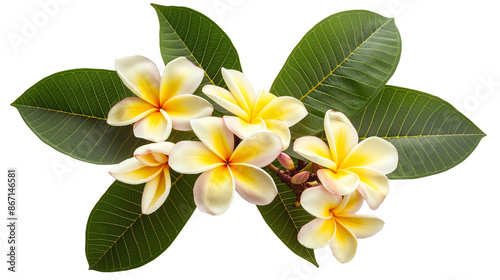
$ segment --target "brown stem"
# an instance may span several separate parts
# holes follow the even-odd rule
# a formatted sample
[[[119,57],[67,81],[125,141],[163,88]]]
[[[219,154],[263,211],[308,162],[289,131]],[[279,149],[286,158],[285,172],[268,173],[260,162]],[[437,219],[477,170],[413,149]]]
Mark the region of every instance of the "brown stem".
[[[296,199],[297,202],[295,204],[296,207],[300,205],[300,200],[302,192],[310,186],[308,182],[312,182],[317,180],[317,174],[310,174],[307,182],[301,184],[293,184],[290,179],[295,175],[301,171],[301,169],[307,165],[307,163],[299,161],[296,169],[290,170],[282,170],[270,163],[267,167],[278,177],[281,182],[286,184],[289,188],[295,192],[297,198]]]

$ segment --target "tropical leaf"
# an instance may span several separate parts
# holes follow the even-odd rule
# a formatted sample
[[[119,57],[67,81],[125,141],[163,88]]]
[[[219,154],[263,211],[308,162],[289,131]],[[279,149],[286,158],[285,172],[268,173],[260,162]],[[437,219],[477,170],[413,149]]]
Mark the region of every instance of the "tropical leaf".
[[[57,73],[43,79],[34,85],[15,101],[12,106],[16,107],[27,125],[42,141],[58,151],[79,160],[97,164],[116,164],[132,156],[134,149],[149,142],[136,138],[133,133],[132,126],[117,127],[108,125],[106,121],[107,114],[112,106],[124,98],[134,95],[122,82],[115,71],[96,69],[76,69]],[[190,132],[173,132],[169,139],[175,141],[192,138],[194,134]]]
[[[310,114],[298,124],[291,129],[293,138],[308,135],[313,135],[323,130],[323,118],[326,111],[332,109],[342,112],[348,116],[352,116],[361,110],[375,98],[394,72],[399,61],[401,50],[401,41],[399,33],[393,19],[384,17],[372,12],[359,10],[337,13],[326,18],[313,27],[302,39],[292,52],[271,87],[271,92],[275,94],[292,96],[302,101]]]
[[[282,242],[292,251],[299,256],[318,267],[313,250],[305,247],[298,242],[297,237],[299,231],[302,226],[313,219],[314,217],[305,211],[301,206],[297,207],[294,205],[296,201],[296,194],[287,185],[283,183],[273,174],[272,175],[278,189],[278,194],[272,203],[264,206],[257,206],[260,212],[266,222]]]
[[[133,137],[132,127],[113,127],[108,125],[105,120],[108,112],[112,105],[124,98],[133,95],[123,84],[117,74],[113,71],[94,69],[75,69],[54,74],[41,80],[29,89],[12,104],[18,109],[24,121],[41,140],[58,151],[77,159],[98,164],[107,164],[116,163],[131,156],[134,149],[147,142]]]
[[[350,119],[357,130],[361,140],[371,136],[379,136],[391,142],[397,149],[399,153],[399,163],[397,169],[387,177],[393,179],[406,179],[424,177],[445,171],[455,166],[467,158],[485,135],[478,127],[451,105],[447,102],[435,96],[415,90],[392,86],[386,86],[380,95],[362,112]]]
[[[87,224],[86,237],[86,254],[89,265],[89,269],[106,272],[127,270],[139,267],[151,261],[157,257],[170,246],[192,214],[195,208],[192,187],[197,176],[189,175],[181,175],[171,171],[172,181],[172,188],[166,202],[156,211],[149,215],[143,215],[141,211],[141,201],[144,185],[129,185],[115,181],[95,206],[91,213]]]
[[[226,33],[214,22],[209,18],[202,14],[189,8],[173,6],[164,6],[153,4],[153,6],[156,10],[160,21],[160,50],[165,64],[180,56],[186,57],[205,71],[205,77],[202,86],[206,84],[212,84],[223,87],[225,84],[221,72],[221,68],[233,69],[241,71],[241,67],[237,51]]]

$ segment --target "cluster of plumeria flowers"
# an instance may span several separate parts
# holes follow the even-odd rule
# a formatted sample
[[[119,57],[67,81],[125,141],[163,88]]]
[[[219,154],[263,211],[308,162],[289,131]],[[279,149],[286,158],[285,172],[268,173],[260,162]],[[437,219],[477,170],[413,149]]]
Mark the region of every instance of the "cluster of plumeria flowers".
[[[166,201],[171,188],[170,169],[183,174],[200,174],[193,187],[195,204],[203,212],[215,215],[223,214],[230,207],[235,191],[244,199],[255,205],[266,205],[272,202],[278,193],[274,179],[262,168],[267,167],[296,192],[303,208],[316,218],[302,227],[298,235],[298,241],[306,247],[315,249],[329,245],[335,257],[342,263],[350,261],[356,253],[357,239],[371,236],[381,230],[384,223],[378,218],[366,215],[355,214],[366,201],[370,208],[377,209],[389,192],[389,183],[386,175],[395,170],[398,160],[397,152],[393,145],[379,137],[370,137],[358,143],[358,133],[346,116],[340,112],[328,111],[325,116],[324,127],[327,143],[315,136],[301,137],[294,142],[292,150],[312,163],[299,162],[297,168],[290,157],[283,152],[290,146],[291,137],[289,128],[297,123],[307,115],[306,107],[297,99],[287,96],[278,97],[264,90],[256,92],[248,80],[240,71],[221,69],[222,76],[229,90],[213,85],[205,85],[201,91],[214,102],[230,112],[234,116],[212,117],[213,107],[210,102],[193,94],[202,82],[205,72],[182,56],[168,63],[161,75],[153,61],[141,56],[132,56],[116,60],[115,66],[121,81],[138,97],[128,97],[114,105],[109,112],[107,121],[110,125],[121,126],[134,124],[134,136],[154,142],[140,147],[134,152],[134,157],[126,160],[111,169],[110,174],[119,181],[129,184],[145,184],[141,205],[143,214],[152,214]],[[199,141],[166,142],[172,130],[193,131]],[[286,170],[280,170],[272,164],[277,159]]]

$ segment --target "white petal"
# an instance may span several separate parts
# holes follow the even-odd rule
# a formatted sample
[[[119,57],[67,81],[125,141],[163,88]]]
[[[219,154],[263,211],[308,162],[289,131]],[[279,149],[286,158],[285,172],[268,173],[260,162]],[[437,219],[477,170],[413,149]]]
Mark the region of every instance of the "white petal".
[[[318,178],[326,189],[331,192],[338,195],[347,195],[355,191],[359,184],[359,179],[357,175],[349,171],[343,170],[337,170],[336,173],[329,169],[321,169],[317,171]]]
[[[331,210],[335,208],[340,204],[342,200],[342,196],[335,195],[327,190],[322,186],[315,187],[310,187],[303,191],[300,202],[303,208],[309,213],[314,216],[318,218],[330,218],[332,215]]]
[[[172,128],[172,122],[169,117],[167,113],[161,109],[161,110],[150,114],[144,118],[134,124],[134,134],[136,137],[145,139],[154,142],[161,142],[167,140],[171,132]]]
[[[358,238],[365,238],[370,237],[381,231],[385,223],[380,219],[376,217],[369,215],[364,215],[346,214],[344,215],[338,216],[337,215],[335,219],[347,228]]]
[[[217,86],[211,85],[207,85],[202,88],[202,92],[206,95],[216,103],[225,109],[237,116],[247,121],[250,121],[250,116],[251,114],[247,112],[241,107],[236,99],[232,94],[232,93],[225,89]]]
[[[157,143],[153,143],[141,146],[134,151],[134,155],[143,155],[151,153],[160,153],[168,156],[170,153],[175,144],[170,142],[161,142]]]
[[[323,247],[332,241],[336,230],[336,225],[334,219],[326,219],[316,218],[304,225],[300,230],[297,237],[300,244],[308,248],[315,249]]]
[[[335,162],[341,163],[351,150],[355,147],[358,142],[358,135],[356,130],[348,118],[344,114],[340,112],[335,112],[330,110],[326,113],[324,121],[325,133],[327,137],[330,148],[332,152],[332,156]]]
[[[152,180],[146,183],[143,194],[141,204],[143,213],[148,215],[154,212],[163,205],[169,194],[171,187],[171,181],[168,166],[165,167],[161,173]]]
[[[169,164],[172,169],[178,173],[191,174],[196,174],[210,170],[222,165],[226,164],[219,156],[215,154],[202,143],[195,141],[180,141],[173,147],[169,157]]]
[[[290,130],[288,128],[283,122],[274,120],[265,120],[265,123],[266,129],[273,132],[279,136],[282,143],[282,151],[284,151],[288,148],[290,144],[291,138]]]
[[[164,70],[161,83],[161,89],[160,96],[161,104],[164,104],[168,100],[177,96],[189,94],[193,94],[200,85],[204,76],[204,70],[194,64],[184,57],[178,57],[167,64]]]
[[[233,175],[236,189],[240,196],[249,202],[256,205],[266,205],[272,202],[278,193],[275,183],[271,176],[263,170],[254,166],[246,164],[231,164],[230,168]]]
[[[230,158],[229,162],[234,163],[244,163],[253,165],[259,167],[264,167],[276,160],[282,149],[281,139],[275,134],[271,132],[258,132],[244,139],[237,147]]]
[[[130,56],[115,60],[115,66],[117,73],[125,85],[135,94],[139,97],[155,106],[159,106],[159,94],[161,78],[157,66],[150,60],[142,56]]]
[[[144,145],[138,148],[134,152],[134,157],[141,162],[146,165],[151,166],[156,166],[168,162],[168,156],[170,152],[174,145],[173,143],[167,142],[158,142],[160,143],[155,143]]]
[[[211,116],[213,110],[213,106],[209,102],[202,98],[198,96],[192,95],[179,95],[181,96],[176,96],[170,99],[164,104],[163,108],[168,114],[172,121],[173,129],[180,131],[188,131],[192,130],[190,120],[205,117]]]
[[[360,184],[358,187],[359,192],[367,202],[371,209],[376,210],[384,200],[388,193],[390,184],[388,178],[383,174],[373,169],[367,168],[355,167],[357,168],[349,168],[348,170],[356,174],[360,179]]]
[[[145,101],[140,98],[136,97],[128,97],[115,104],[110,110],[107,119],[107,123],[114,126],[122,126],[129,125],[136,122],[151,113],[158,110],[158,108]]]
[[[234,192],[234,180],[229,167],[225,165],[205,172],[200,175],[196,181],[193,190],[195,203],[201,211],[213,215],[219,215],[225,212],[229,207],[232,201]]]
[[[256,101],[253,108],[252,115],[254,116],[258,116],[258,115],[262,110],[265,107],[272,101],[277,98],[275,95],[268,92],[264,90],[260,90],[257,96]]]
[[[357,249],[357,241],[355,235],[348,229],[341,224],[336,221],[336,232],[333,239],[330,243],[330,247],[332,252],[339,262],[346,263],[353,259],[356,253]]]
[[[245,112],[251,112],[250,110],[255,102],[257,95],[253,87],[246,77],[240,71],[222,68],[221,72],[226,83],[230,91],[238,102],[239,106],[245,110]]]
[[[238,117],[234,116],[224,116],[223,118],[225,123],[229,130],[241,139],[244,139],[253,134],[257,132],[266,131],[266,125],[262,119],[256,119],[254,123],[249,123],[242,119]]]
[[[360,210],[362,207],[364,201],[362,196],[361,195],[358,191],[355,191],[348,195],[343,196],[343,198],[341,204],[332,211],[336,214],[353,214]]]
[[[384,174],[388,174],[392,172],[397,168],[398,160],[398,153],[395,147],[390,142],[378,137],[371,137],[364,140],[354,147],[351,152],[342,163],[341,168],[360,167],[372,168]]]
[[[293,150],[306,159],[311,161],[321,166],[328,168],[335,169],[336,165],[332,158],[331,153],[329,148],[322,140],[317,137],[313,136],[306,136],[298,139],[294,142]]]
[[[146,182],[152,179],[158,175],[162,171],[162,166],[147,166],[142,163],[134,158],[130,158],[113,167],[109,172],[111,176],[120,181],[129,184],[141,184]]]
[[[267,106],[262,109],[257,116],[265,120],[275,120],[284,123],[288,128],[294,125],[304,118],[308,113],[303,103],[297,99],[289,96],[283,96],[275,99],[270,102]]]
[[[234,136],[225,124],[222,118],[214,117],[204,117],[206,118],[195,119],[191,120],[191,125],[196,136],[214,153],[218,155],[221,159],[228,160],[233,152],[234,146]]]

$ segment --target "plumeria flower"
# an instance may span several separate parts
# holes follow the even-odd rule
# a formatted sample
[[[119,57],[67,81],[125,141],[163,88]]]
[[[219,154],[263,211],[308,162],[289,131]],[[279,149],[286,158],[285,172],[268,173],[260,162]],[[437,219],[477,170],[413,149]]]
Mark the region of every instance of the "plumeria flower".
[[[278,136],[271,132],[258,132],[246,138],[235,148],[234,143],[234,136],[224,123],[222,118],[208,117],[190,121],[194,132],[201,142],[193,141],[180,141],[172,150],[169,165],[177,172],[187,174],[195,174],[202,173],[197,179],[194,185],[194,201],[201,211],[214,215],[223,214],[231,204],[233,196],[235,190],[248,202],[258,205],[266,205],[273,201],[278,192],[276,186],[270,175],[260,168],[271,163],[280,154],[282,145]]]
[[[171,180],[169,170],[169,155],[174,144],[169,142],[163,142],[159,143],[153,143],[139,147],[134,153],[134,158],[127,159],[111,169],[109,172],[114,178],[122,182],[133,185],[146,183],[142,198],[142,210],[143,214],[150,214],[157,210],[165,201],[171,189]]]
[[[382,203],[389,191],[389,182],[385,174],[389,174],[396,169],[398,162],[398,154],[396,149],[390,142],[378,137],[370,137],[358,143],[358,133],[344,113],[330,111],[325,114],[324,125],[328,146],[319,138],[312,136],[301,137],[295,141],[293,149],[301,156],[323,167],[317,171],[318,178],[325,188],[336,195],[347,195],[358,190],[371,208],[376,209]]]
[[[383,228],[384,222],[376,217],[365,215],[355,214],[362,206],[363,202],[363,198],[356,192],[343,198],[326,190],[323,186],[307,188],[302,194],[301,199],[301,204],[304,209],[316,218],[302,227],[299,232],[298,237],[298,241],[304,246],[308,248],[315,249],[323,247],[329,244],[333,254],[341,263],[349,262],[355,255],[357,248],[357,239],[373,236]]]
[[[191,131],[190,120],[196,118],[210,116],[213,111],[212,104],[200,97],[192,95],[201,83],[205,72],[184,57],[177,58],[167,64],[161,77],[157,67],[153,62],[142,56],[131,56],[116,60],[115,66],[118,74],[123,82],[137,97],[128,97],[114,105],[109,112],[107,120],[108,124],[115,126],[122,126],[134,124],[134,135],[139,138],[143,138],[155,142],[165,141],[170,135],[172,128],[181,131]]]
[[[203,87],[202,91],[215,102],[236,116],[224,116],[224,120],[228,128],[236,135],[240,138],[244,139],[256,132],[266,130],[272,131],[280,137],[284,150],[288,148],[291,138],[289,128],[301,120],[307,115],[307,111],[304,105],[298,100],[289,96],[278,97],[268,92],[261,90],[258,95],[248,80],[241,72],[234,70],[229,70],[222,68],[221,72],[229,90],[213,85],[207,85]]]

